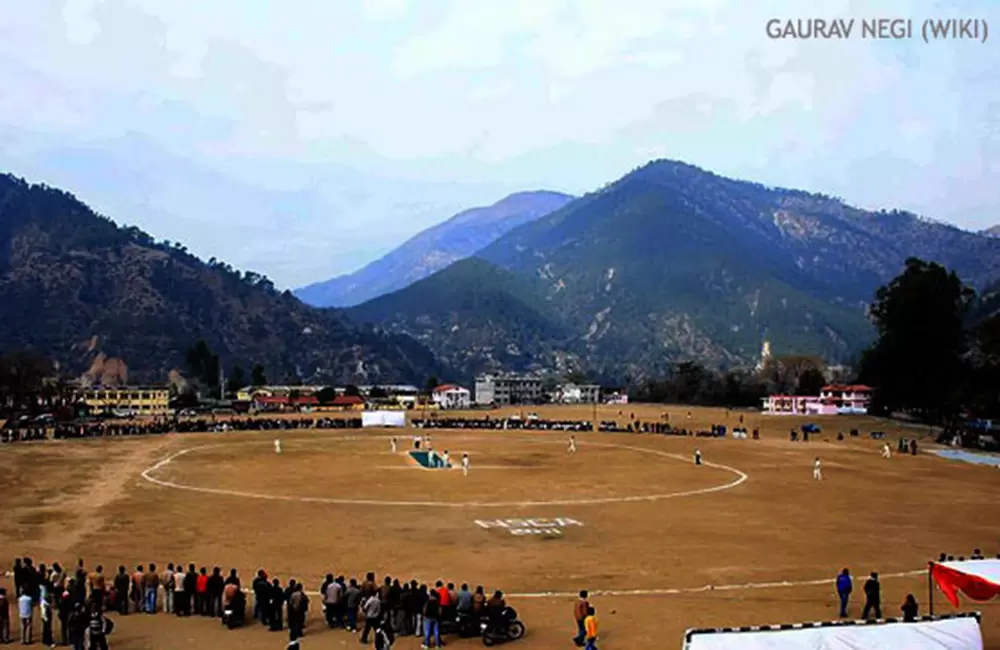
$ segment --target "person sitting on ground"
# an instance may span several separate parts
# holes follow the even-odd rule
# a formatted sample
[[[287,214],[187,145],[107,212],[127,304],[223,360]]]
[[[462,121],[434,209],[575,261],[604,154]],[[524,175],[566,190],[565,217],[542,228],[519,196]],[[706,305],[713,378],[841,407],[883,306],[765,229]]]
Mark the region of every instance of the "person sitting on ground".
[[[917,618],[919,605],[912,594],[908,594],[901,608],[903,614],[904,622],[915,622]]]

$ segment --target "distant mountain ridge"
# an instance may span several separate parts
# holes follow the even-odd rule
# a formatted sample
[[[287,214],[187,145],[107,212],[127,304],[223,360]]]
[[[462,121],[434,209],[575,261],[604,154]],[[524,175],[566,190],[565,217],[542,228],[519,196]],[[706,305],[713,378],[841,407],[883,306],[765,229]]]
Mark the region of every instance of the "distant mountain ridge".
[[[434,355],[413,339],[357,327],[340,310],[320,310],[306,306],[287,292],[278,292],[267,278],[250,272],[242,273],[213,258],[207,264],[187,252],[183,246],[160,243],[136,227],[123,228],[92,211],[69,193],[0,174],[0,317],[0,350],[31,347],[58,361],[65,372],[82,373],[100,358],[123,360],[131,380],[163,382],[172,368],[183,368],[185,351],[199,339],[206,340],[228,369],[238,362],[248,373],[252,364],[261,363],[271,381],[305,380],[334,383],[416,382],[443,372]]]
[[[648,164],[546,216],[511,231],[476,254],[485,262],[535,285],[529,305],[560,337],[521,337],[540,367],[562,364],[607,377],[637,377],[665,371],[672,360],[697,359],[717,366],[752,365],[764,340],[769,340],[775,353],[801,352],[822,355],[832,361],[849,360],[873,335],[864,310],[875,289],[901,271],[906,257],[916,256],[952,267],[969,283],[980,287],[1000,276],[1000,240],[896,211],[871,212],[857,209],[831,197],[725,178],[678,161],[660,160]],[[463,285],[463,267],[457,265],[376,303],[362,305],[351,312],[380,326],[413,335],[450,360],[442,329],[482,333],[464,344],[476,353],[463,361],[466,372],[494,366],[499,349],[522,324],[504,321],[505,307],[489,313],[458,308],[441,309],[443,297],[427,295],[430,290],[455,296],[503,295],[509,283],[503,274],[478,268]]]
[[[570,202],[574,197],[562,193],[547,191],[526,191],[512,194],[489,206],[466,210],[435,226],[421,232],[381,258],[372,262],[356,272],[306,286],[295,291],[296,295],[306,303],[316,306],[351,306],[400,289],[476,252],[510,230],[548,214]]]

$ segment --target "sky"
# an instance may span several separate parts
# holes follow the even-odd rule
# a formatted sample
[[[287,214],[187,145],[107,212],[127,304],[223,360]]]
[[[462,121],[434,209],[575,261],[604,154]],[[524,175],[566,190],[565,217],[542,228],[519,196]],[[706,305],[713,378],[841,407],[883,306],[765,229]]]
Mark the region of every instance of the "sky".
[[[410,236],[466,207],[491,203],[516,190],[549,189],[578,194],[592,191],[653,158],[681,159],[724,175],[832,194],[865,208],[901,208],[972,230],[1000,223],[1000,4],[991,0],[940,3],[927,1],[533,0],[0,0],[0,170],[64,188],[121,223],[140,226],[158,238],[184,242],[192,252],[265,273],[281,287],[295,287],[356,269]],[[765,26],[770,19],[911,19],[915,36],[908,40],[864,40],[857,24],[848,40],[769,39]],[[919,28],[925,18],[985,19],[996,34],[984,42],[963,40],[923,43]]]

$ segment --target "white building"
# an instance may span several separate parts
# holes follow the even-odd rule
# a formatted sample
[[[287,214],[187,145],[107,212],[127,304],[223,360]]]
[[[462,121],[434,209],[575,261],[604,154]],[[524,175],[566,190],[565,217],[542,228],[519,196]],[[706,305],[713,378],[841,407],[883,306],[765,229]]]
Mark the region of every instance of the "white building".
[[[432,390],[432,401],[442,409],[466,409],[470,408],[471,402],[471,394],[469,390],[461,386],[453,384],[443,384]]]
[[[556,401],[566,404],[591,403],[598,403],[600,395],[600,385],[583,385],[571,383],[561,385],[556,394]]]

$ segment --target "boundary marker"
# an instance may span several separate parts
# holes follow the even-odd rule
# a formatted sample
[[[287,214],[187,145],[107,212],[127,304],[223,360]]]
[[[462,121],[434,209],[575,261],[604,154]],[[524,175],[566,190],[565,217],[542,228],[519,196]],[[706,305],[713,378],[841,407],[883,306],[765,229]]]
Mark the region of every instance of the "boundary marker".
[[[582,499],[561,499],[541,501],[461,502],[386,500],[313,497],[279,495],[188,485],[156,478],[152,474],[180,457],[195,451],[245,444],[271,444],[258,441],[241,441],[196,446],[180,450],[159,461],[141,472],[141,478],[158,486],[201,493],[276,501],[331,504],[336,505],[365,505],[403,507],[484,508],[505,507],[509,508],[584,505],[596,505],[635,502],[651,502],[675,498],[714,493],[734,488],[750,478],[746,473],[725,465],[703,462],[703,466],[724,470],[736,475],[736,479],[725,484],[704,488],[660,494]],[[623,449],[688,462],[686,457],[653,449],[613,443],[587,442],[580,446]],[[564,444],[560,441],[532,438],[514,438],[519,441],[543,444]],[[369,439],[356,436],[323,438],[322,442]],[[465,440],[497,440],[489,438],[472,437]]]

